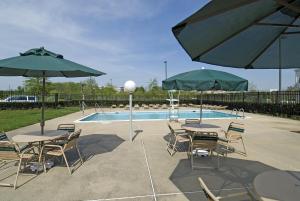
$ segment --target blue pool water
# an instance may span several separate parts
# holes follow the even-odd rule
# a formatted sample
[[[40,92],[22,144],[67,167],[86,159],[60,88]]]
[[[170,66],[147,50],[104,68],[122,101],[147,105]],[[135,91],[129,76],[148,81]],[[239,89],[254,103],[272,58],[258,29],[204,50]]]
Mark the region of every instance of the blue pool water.
[[[129,112],[109,112],[105,113],[95,113],[80,120],[80,122],[102,121],[124,121],[129,120]],[[133,112],[133,120],[165,120],[169,119],[169,111],[149,111],[145,112]],[[232,114],[220,112],[215,111],[205,110],[202,117],[205,119],[220,118],[236,118],[237,116]],[[195,118],[199,118],[200,114],[199,109],[198,111],[194,110],[187,110],[185,111],[179,111],[179,119]]]

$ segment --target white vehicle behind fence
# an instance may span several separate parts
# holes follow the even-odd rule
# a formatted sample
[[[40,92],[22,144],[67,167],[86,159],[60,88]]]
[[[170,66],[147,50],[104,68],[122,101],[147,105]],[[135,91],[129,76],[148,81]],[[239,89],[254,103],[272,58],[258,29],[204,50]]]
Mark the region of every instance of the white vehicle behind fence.
[[[38,97],[34,96],[20,95],[18,96],[12,96],[8,97],[5,99],[0,102],[37,102],[37,98]]]

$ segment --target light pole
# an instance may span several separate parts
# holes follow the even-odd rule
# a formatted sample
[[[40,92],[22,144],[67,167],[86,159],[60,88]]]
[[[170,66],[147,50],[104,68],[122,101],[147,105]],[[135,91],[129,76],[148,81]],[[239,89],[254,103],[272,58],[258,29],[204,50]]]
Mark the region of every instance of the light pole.
[[[124,85],[124,90],[129,93],[129,102],[130,114],[129,118],[130,116],[130,120],[129,133],[130,141],[132,141],[133,132],[132,119],[132,95],[136,88],[136,85],[134,81],[128,80],[130,81],[126,81]]]
[[[166,80],[168,76],[167,75],[167,61],[164,61],[165,67],[165,78]]]

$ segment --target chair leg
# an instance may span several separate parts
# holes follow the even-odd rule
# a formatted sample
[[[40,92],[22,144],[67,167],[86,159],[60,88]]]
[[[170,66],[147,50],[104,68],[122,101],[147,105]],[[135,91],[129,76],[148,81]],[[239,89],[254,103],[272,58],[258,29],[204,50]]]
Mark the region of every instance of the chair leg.
[[[247,154],[245,146],[243,139],[242,137],[241,139],[244,150],[245,156],[247,156]]]
[[[171,142],[172,138],[170,133],[169,136],[169,141],[168,141],[166,149],[168,150],[170,147]]]
[[[76,144],[76,149],[80,159],[80,160],[83,165],[83,160],[81,156],[80,152],[77,145]]]
[[[42,149],[40,151],[38,164],[37,173],[39,168],[39,167],[42,160],[43,152],[44,147],[42,147]],[[46,174],[46,172],[45,157],[46,157],[44,154],[42,165],[43,165],[43,169]]]
[[[191,145],[190,158],[191,156],[191,166],[193,171],[194,167],[193,165],[194,163],[193,159],[194,161],[193,156],[194,158],[192,147]]]
[[[62,154],[64,158],[66,164],[70,174],[72,174],[71,170],[68,163],[67,159],[64,152],[62,150]]]
[[[177,139],[175,139],[175,143],[174,143],[172,151],[171,156],[173,156],[177,150],[176,147],[177,143]]]
[[[16,189],[17,185],[17,181],[21,167],[22,159],[22,157],[19,161],[18,169],[17,172],[14,184],[14,189]]]

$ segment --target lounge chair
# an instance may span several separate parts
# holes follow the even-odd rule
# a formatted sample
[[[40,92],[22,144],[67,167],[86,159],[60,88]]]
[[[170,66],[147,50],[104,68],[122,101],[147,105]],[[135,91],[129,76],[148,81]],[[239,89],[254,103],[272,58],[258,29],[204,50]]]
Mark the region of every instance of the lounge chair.
[[[190,103],[187,105],[190,107],[194,107],[194,104]]]
[[[70,134],[66,142],[62,145],[60,143],[58,144],[52,143],[54,144],[45,144],[42,149],[39,157],[39,161],[41,161],[43,155],[44,172],[45,171],[46,173],[45,160],[47,155],[59,157],[63,157],[63,159],[64,159],[70,174],[72,174],[68,161],[66,157],[65,152],[70,150],[72,149],[76,149],[77,153],[82,164],[83,162],[80,152],[78,148],[77,141],[81,133],[81,129],[78,130]]]
[[[163,104],[161,108],[164,109],[168,109],[168,106],[165,104]]]
[[[256,195],[248,189],[247,190],[246,192],[233,193],[220,197],[222,196],[216,196],[212,193],[204,182],[200,176],[198,179],[200,183],[200,185],[208,201],[219,201],[224,199],[228,200],[232,200],[232,198],[237,197],[239,197],[243,199],[243,201],[246,197],[246,200],[258,200]]]
[[[218,138],[218,134],[214,132],[208,132],[204,133],[203,132],[199,133],[195,133],[191,135],[189,135],[190,139],[190,150],[189,155],[190,153],[191,165],[192,169],[197,168],[216,168],[214,167],[209,167],[205,166],[201,167],[197,166],[194,166],[194,155],[196,155],[192,152],[195,150],[205,150],[207,151],[209,155],[213,155],[213,152],[215,152],[217,148],[218,142],[217,144]],[[219,155],[217,151],[217,168],[219,168]]]
[[[174,124],[176,123],[168,123],[168,126],[170,130],[169,139],[168,143],[167,144],[167,150],[172,157],[178,150],[177,143],[182,143],[191,141],[190,140],[188,134],[184,129],[177,128],[173,128],[175,127]],[[171,142],[174,141],[173,143]]]
[[[124,108],[124,105],[123,104],[119,104],[119,108]]]
[[[184,103],[180,105],[183,107],[187,107],[188,106]]]
[[[114,104],[110,106],[112,107],[110,108],[114,108],[118,107]]]
[[[244,124],[235,122],[231,122],[228,127],[227,131],[224,131],[226,140],[228,145],[232,143],[236,143],[241,142],[243,147],[243,151],[237,150],[235,148],[235,152],[245,156],[247,156],[247,154],[245,146],[242,135],[244,132],[245,131]]]
[[[28,145],[21,147],[17,144],[13,142],[10,141],[7,137],[5,133],[1,133],[0,136],[0,167],[2,168],[16,162],[18,162],[18,167],[16,173],[16,177],[14,183],[15,184],[7,183],[0,183],[0,186],[12,187],[17,188],[17,185],[18,177],[21,171],[22,164],[26,163],[26,164],[35,162],[35,163],[39,162],[36,159],[37,154],[34,151],[34,147],[32,147]],[[2,173],[13,166],[12,166],[4,168],[4,169]],[[38,169],[40,168],[37,168],[36,174],[38,174]]]
[[[145,104],[142,105],[143,109],[147,110],[145,109],[149,109],[149,106]]]
[[[125,107],[125,110],[129,110],[130,109],[128,103]]]
[[[135,104],[134,107],[135,110],[139,110],[140,108],[138,104]]]
[[[153,105],[153,109],[159,109],[159,105],[158,104],[154,104],[156,105]]]

